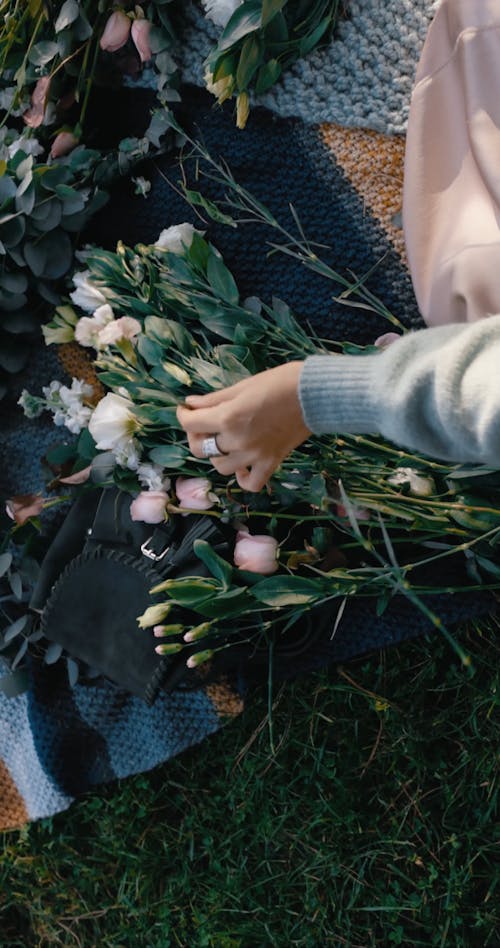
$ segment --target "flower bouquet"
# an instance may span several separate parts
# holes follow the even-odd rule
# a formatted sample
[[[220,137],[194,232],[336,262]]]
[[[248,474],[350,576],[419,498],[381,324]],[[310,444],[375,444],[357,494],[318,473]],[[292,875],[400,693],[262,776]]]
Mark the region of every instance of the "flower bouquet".
[[[245,637],[248,642],[263,645],[272,633],[287,637],[314,615],[328,615],[329,635],[334,638],[351,597],[369,599],[375,615],[381,615],[395,596],[406,598],[446,635],[466,666],[470,659],[430,605],[437,593],[497,591],[500,573],[496,552],[500,534],[499,484],[495,472],[438,462],[396,448],[381,438],[360,436],[313,437],[292,453],[260,494],[244,493],[233,480],[218,476],[207,461],[192,457],[176,418],[176,406],[190,393],[224,387],[268,367],[319,352],[337,354],[354,349],[347,343],[319,339],[302,327],[287,304],[278,298],[267,304],[254,297],[241,300],[236,282],[218,250],[190,223],[163,230],[155,245],[129,248],[119,244],[115,253],[90,248],[85,254],[86,270],[74,276],[75,289],[44,331],[48,344],[72,338],[95,356],[96,377],[107,392],[95,406],[95,395],[77,379],[70,388],[54,382],[41,396],[22,393],[21,404],[31,416],[47,409],[79,437],[52,458],[59,481],[82,485],[79,490],[111,484],[130,492],[130,517],[154,524],[201,510],[232,530],[233,562],[223,559],[203,540],[196,541],[195,552],[209,574],[167,578],[151,588],[151,606],[137,620],[140,627],[154,629],[159,654],[185,653],[192,668]],[[237,227],[240,219],[264,222],[277,230],[282,242],[272,247],[292,255],[324,277],[344,284],[344,294],[359,305],[376,307],[396,326],[399,322],[374,299],[360,281],[349,281],[332,271],[299,229],[299,237],[286,231],[261,204],[235,182],[227,169],[212,162],[210,174],[228,187],[224,208],[196,191],[186,192],[191,202],[211,217]],[[186,625],[175,618],[178,607],[196,617]],[[196,157],[209,158],[200,146],[195,146]]]

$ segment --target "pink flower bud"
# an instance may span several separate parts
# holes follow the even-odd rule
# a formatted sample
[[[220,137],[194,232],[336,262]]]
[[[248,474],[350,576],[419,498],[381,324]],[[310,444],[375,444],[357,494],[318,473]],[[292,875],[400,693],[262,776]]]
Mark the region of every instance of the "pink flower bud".
[[[178,477],[176,481],[175,489],[179,505],[182,507],[199,510],[209,509],[217,500],[216,495],[211,493],[212,483],[206,478],[199,477],[191,478]]]
[[[133,500],[130,506],[130,516],[133,521],[141,521],[150,524],[162,523],[165,519],[166,509],[166,505],[168,501],[168,494],[164,491],[143,491]]]
[[[137,19],[132,22],[131,31],[132,39],[140,56],[141,62],[148,62],[152,57],[152,53],[149,40],[152,24],[146,19]]]
[[[86,482],[89,479],[91,471],[91,465],[88,466],[73,474],[63,478],[59,478],[59,482],[64,484],[75,485],[79,485]]]
[[[237,534],[234,552],[234,563],[241,569],[268,575],[274,573],[278,568],[277,556],[278,542],[275,538],[265,535],[254,535],[240,530]]]
[[[111,53],[115,52],[125,45],[128,39],[131,28],[131,22],[128,16],[122,11],[115,11],[110,16],[100,40],[100,46],[103,50]]]
[[[51,147],[50,154],[52,158],[59,158],[71,152],[78,144],[79,140],[73,133],[66,131],[61,131],[56,137]]]
[[[17,495],[7,501],[5,507],[7,515],[20,526],[32,517],[38,516],[43,509],[45,504],[45,500],[41,494],[29,494],[27,495]]]
[[[399,339],[402,338],[400,334],[393,332],[389,332],[380,336],[375,340],[374,345],[379,348],[385,348],[392,344]]]

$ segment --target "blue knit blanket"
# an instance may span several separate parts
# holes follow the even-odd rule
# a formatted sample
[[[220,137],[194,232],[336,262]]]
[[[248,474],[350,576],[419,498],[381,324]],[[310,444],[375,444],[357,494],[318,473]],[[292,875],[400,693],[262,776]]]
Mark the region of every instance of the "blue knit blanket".
[[[315,125],[296,119],[283,119],[264,109],[253,110],[246,132],[235,130],[231,108],[217,109],[206,94],[193,86],[186,89],[184,123],[202,135],[211,152],[226,159],[236,179],[249,188],[281,221],[289,221],[292,202],[308,235],[332,247],[331,261],[337,270],[363,274],[373,270],[368,285],[408,327],[421,325],[405,260],[399,220],[404,142],[399,136],[388,137],[380,132],[329,124]],[[241,709],[251,693],[251,679],[243,671],[237,680],[225,680],[199,690],[162,695],[152,709],[107,682],[69,687],[63,668],[32,662],[30,691],[11,700],[0,693],[0,829],[63,811],[81,793],[99,784],[155,767],[212,733]],[[234,230],[214,224],[208,237],[220,248],[236,276],[243,294],[282,298],[322,336],[369,343],[388,328],[385,322],[367,311],[347,308],[332,297],[332,285],[284,257],[267,255],[263,230],[249,225]],[[4,496],[43,489],[40,460],[48,446],[61,440],[61,432],[42,420],[25,421],[15,402],[22,387],[35,391],[55,377],[64,377],[57,355],[39,345],[11,397],[0,406]],[[122,181],[88,237],[111,248],[118,238],[129,244],[154,241],[163,227],[191,218],[189,209],[165,180],[166,175],[175,183],[179,170],[166,159],[143,172],[153,183],[147,199],[133,196],[131,183]],[[432,631],[424,618],[405,603],[396,603],[377,619],[368,603],[350,602],[333,642],[319,643],[301,658],[300,668],[292,663],[279,670],[285,679]],[[456,596],[432,604],[449,624],[488,610],[490,601]],[[147,115],[151,93],[131,88],[112,103],[115,111],[127,115]]]

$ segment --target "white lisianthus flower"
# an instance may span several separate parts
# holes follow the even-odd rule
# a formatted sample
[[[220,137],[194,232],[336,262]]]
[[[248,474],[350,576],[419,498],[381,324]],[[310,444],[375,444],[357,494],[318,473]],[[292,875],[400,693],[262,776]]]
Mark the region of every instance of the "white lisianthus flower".
[[[212,20],[215,24],[224,28],[232,15],[237,8],[241,4],[242,0],[203,0],[203,5],[205,9],[207,17]]]
[[[169,491],[171,484],[170,478],[164,474],[164,469],[159,465],[152,463],[143,463],[138,466],[137,471],[137,476],[141,485],[151,491]]]
[[[395,470],[392,475],[388,476],[387,482],[393,486],[400,486],[409,485],[410,493],[415,496],[426,497],[433,495],[436,491],[436,486],[433,477],[423,476],[416,470],[412,468],[400,467]]]
[[[110,450],[114,453],[126,451],[128,446],[133,443],[133,437],[140,427],[139,423],[134,414],[134,405],[128,398],[109,392],[98,404],[92,414],[88,426],[89,431],[96,443],[98,450]]]
[[[115,320],[109,321],[98,333],[97,340],[98,348],[111,345],[124,340],[133,340],[135,336],[141,333],[142,328],[140,322],[133,317],[125,316]]]
[[[174,225],[166,229],[162,230],[155,244],[155,248],[163,249],[175,254],[183,254],[185,250],[190,248],[193,238],[195,232],[203,236],[204,232],[198,231],[189,223],[185,222],[181,224]]]
[[[82,380],[73,378],[70,388],[57,381],[52,381],[50,385],[42,388],[46,400],[45,407],[53,413],[53,421],[56,426],[66,426],[73,434],[79,434],[87,425],[92,412],[91,408],[84,404],[84,399],[90,397],[93,393],[93,387]]]
[[[106,298],[99,288],[93,284],[89,279],[90,271],[87,270],[73,274],[73,282],[76,288],[70,295],[70,297],[75,305],[87,312],[94,313],[97,308],[106,303]]]
[[[114,316],[112,308],[109,304],[104,304],[95,309],[92,317],[81,317],[76,324],[74,332],[74,338],[81,346],[86,347],[99,348],[99,336],[101,331],[110,323],[114,321]]]

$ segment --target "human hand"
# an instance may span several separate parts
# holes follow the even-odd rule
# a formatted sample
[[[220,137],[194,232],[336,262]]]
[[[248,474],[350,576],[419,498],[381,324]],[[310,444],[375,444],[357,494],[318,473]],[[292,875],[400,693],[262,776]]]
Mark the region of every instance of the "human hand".
[[[203,457],[202,442],[208,435],[216,435],[218,447],[224,454],[211,459],[214,468],[222,475],[235,474],[239,485],[246,490],[257,492],[264,486],[276,468],[293,450],[310,436],[311,432],[305,425],[298,396],[299,379],[303,363],[294,361],[247,378],[230,387],[204,395],[189,395],[183,405],[177,408],[178,421],[187,433],[191,452],[197,457]]]

